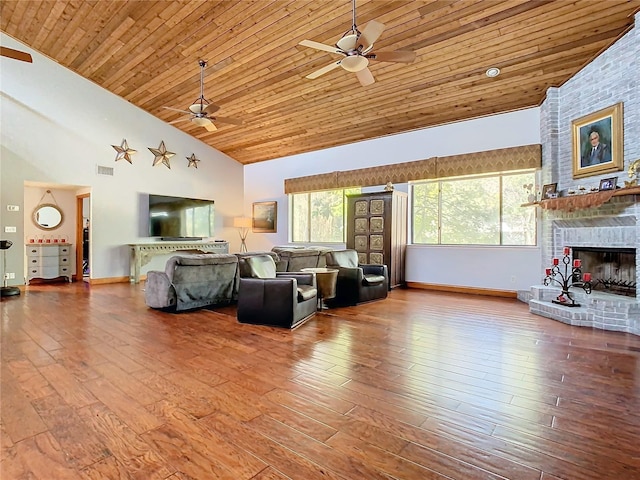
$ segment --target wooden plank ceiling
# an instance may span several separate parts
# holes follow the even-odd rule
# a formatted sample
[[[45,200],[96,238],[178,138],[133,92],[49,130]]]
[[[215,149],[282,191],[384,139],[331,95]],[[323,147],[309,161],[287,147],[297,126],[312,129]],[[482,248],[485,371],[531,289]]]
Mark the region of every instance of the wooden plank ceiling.
[[[306,152],[445,123],[540,105],[548,87],[560,85],[633,26],[633,15],[640,7],[640,0],[575,1],[519,0],[357,0],[357,25],[361,31],[371,19],[387,25],[373,51],[413,50],[418,56],[412,64],[370,62],[370,69],[377,82],[363,88],[354,74],[338,68],[312,81],[304,76],[341,58],[337,55],[297,45],[303,39],[334,45],[352,25],[352,0],[96,1],[1,0],[0,5],[0,30],[166,122],[186,118],[175,126],[245,164]],[[216,115],[244,119],[244,125],[216,123],[219,129],[213,133],[188,121],[188,116],[162,107],[185,109],[200,95],[200,59],[206,60],[204,96],[221,107]],[[484,71],[493,65],[503,72],[496,78],[488,78]]]

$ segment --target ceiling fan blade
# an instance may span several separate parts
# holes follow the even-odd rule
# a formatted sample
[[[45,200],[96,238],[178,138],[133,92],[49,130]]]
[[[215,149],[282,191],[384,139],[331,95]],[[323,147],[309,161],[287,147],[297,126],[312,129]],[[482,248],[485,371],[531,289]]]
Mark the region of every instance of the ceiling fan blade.
[[[32,56],[28,53],[6,47],[0,47],[0,55],[3,56],[14,59],[30,63],[32,63]]]
[[[372,84],[376,81],[375,80],[371,72],[368,68],[364,68],[364,69],[357,72],[356,71],[356,75],[362,86],[367,86]]]
[[[203,112],[207,114],[211,114],[219,110],[220,108],[220,106],[210,103],[203,109]]]
[[[361,33],[359,39],[359,43],[363,46],[363,50],[365,50],[373,44],[380,36],[385,29],[385,25],[381,23],[374,20],[370,20]]]
[[[415,60],[416,56],[416,52],[398,50],[398,51],[374,53],[370,55],[367,55],[367,57],[377,61],[388,62],[411,63]]]
[[[231,124],[236,125],[242,125],[244,124],[243,120],[231,118],[229,117],[216,117],[215,116],[214,121],[219,121],[219,122]]]
[[[309,40],[304,40],[299,43],[300,45],[332,53],[341,53],[336,47]]]
[[[182,119],[175,120],[167,123],[171,124],[175,124],[187,121],[191,121],[190,120],[189,118],[180,118]]]
[[[210,123],[203,125],[206,130],[210,132],[218,130],[217,129],[217,128],[212,122]]]
[[[171,107],[163,106],[162,108],[170,110],[175,111],[186,114],[188,114],[190,115],[191,113],[192,112],[180,109],[173,108]]]
[[[307,79],[314,79],[340,66],[340,61],[338,61],[330,64],[306,76]]]

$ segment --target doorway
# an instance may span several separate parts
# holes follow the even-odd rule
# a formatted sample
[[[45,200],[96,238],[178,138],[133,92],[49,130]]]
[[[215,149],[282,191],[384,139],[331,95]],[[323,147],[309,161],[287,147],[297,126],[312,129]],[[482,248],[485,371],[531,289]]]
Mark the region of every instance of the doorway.
[[[86,282],[90,283],[91,272],[90,249],[90,224],[91,216],[90,193],[85,193],[76,196],[77,204],[76,213],[77,211],[76,228],[76,244],[78,247],[76,250],[76,278],[79,282],[81,279]]]

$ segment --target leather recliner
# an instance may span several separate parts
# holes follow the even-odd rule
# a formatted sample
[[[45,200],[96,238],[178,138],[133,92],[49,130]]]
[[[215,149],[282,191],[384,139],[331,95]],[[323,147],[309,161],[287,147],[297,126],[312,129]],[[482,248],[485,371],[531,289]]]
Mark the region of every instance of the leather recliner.
[[[338,274],[336,286],[336,296],[332,299],[326,301],[329,306],[341,306],[352,305],[386,298],[389,290],[389,279],[386,265],[358,264],[358,256],[356,250],[335,250],[326,253],[326,267],[338,269]]]
[[[239,283],[237,310],[237,318],[239,322],[244,323],[273,326],[292,329],[300,325],[309,319],[316,313],[317,303],[317,290],[315,274],[302,272],[276,272],[276,266],[272,256],[266,254],[245,257],[241,261],[245,263]]]

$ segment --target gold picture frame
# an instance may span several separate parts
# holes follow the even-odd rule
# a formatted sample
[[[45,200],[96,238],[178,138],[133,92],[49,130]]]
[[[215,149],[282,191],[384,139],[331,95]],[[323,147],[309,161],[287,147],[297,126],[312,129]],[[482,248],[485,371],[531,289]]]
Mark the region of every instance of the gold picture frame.
[[[277,201],[270,201],[268,202],[254,202],[252,208],[252,232],[259,233],[277,233]]]
[[[572,121],[573,159],[573,178],[579,178],[623,170],[623,103],[618,103],[614,105]]]

